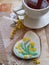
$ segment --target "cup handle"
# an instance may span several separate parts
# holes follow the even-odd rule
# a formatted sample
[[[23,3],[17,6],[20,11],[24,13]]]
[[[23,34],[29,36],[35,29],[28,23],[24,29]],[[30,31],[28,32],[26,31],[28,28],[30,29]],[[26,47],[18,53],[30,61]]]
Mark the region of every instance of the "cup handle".
[[[21,5],[20,9],[16,10],[13,10],[14,13],[19,16],[24,16],[25,14],[26,16],[25,11],[22,3],[22,7]]]

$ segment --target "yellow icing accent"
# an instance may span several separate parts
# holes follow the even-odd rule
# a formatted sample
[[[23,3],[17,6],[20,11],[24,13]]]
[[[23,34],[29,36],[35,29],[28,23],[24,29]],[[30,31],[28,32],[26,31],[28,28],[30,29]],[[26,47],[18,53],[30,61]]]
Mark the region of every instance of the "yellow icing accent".
[[[29,50],[32,51],[34,51],[32,50],[34,49],[29,47]]]
[[[28,55],[30,56],[31,59],[32,57],[32,55]]]
[[[29,48],[29,50],[35,52],[36,50],[36,48]]]
[[[15,47],[18,49],[21,47],[21,43],[17,43],[19,44]]]
[[[29,38],[23,38],[23,40],[24,42],[32,40]]]
[[[26,38],[23,38],[24,43],[26,40]]]
[[[24,59],[28,58],[28,55],[24,55]]]
[[[21,45],[21,43],[18,43],[19,48]]]
[[[17,48],[19,53],[25,52],[20,46],[19,44],[17,47],[16,45],[16,50]]]
[[[19,46],[16,46],[16,49],[19,49]]]
[[[30,43],[31,46],[35,46],[35,43],[34,42],[30,42]]]
[[[37,49],[35,48],[33,48],[34,53]]]
[[[24,50],[18,50],[19,54],[20,53],[24,52]]]
[[[19,49],[23,52],[26,52],[20,47]]]
[[[26,39],[29,41],[32,39],[28,38]]]
[[[20,53],[22,53],[22,51],[20,50],[17,51]]]

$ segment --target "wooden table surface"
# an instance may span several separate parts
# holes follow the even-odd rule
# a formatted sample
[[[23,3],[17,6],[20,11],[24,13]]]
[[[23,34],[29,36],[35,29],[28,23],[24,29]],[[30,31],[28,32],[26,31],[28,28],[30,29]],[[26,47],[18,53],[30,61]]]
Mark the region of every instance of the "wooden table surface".
[[[2,61],[6,62],[5,61],[8,61],[6,60],[7,58],[4,59],[4,57],[6,57],[6,54],[5,53],[6,53],[4,46],[3,46],[3,41],[2,41],[2,33],[0,32],[0,62],[3,63]],[[47,38],[47,43],[49,47],[49,25],[47,25],[46,27],[44,27],[45,33],[46,34],[46,38]],[[1,0],[1,2],[0,3],[7,3],[8,2],[10,3],[12,2],[12,4],[14,4],[13,7],[15,7],[16,6],[16,0],[15,0],[15,2],[14,2],[14,0]],[[1,49],[1,46],[3,49]],[[49,54],[49,51],[47,50]],[[4,51],[3,53],[2,51]],[[20,0],[19,0],[20,1]],[[14,3],[15,3],[15,4]],[[48,57],[49,57],[49,56]]]
[[[13,64],[16,64],[16,60],[18,63],[20,63],[20,65],[27,65],[27,62],[30,62],[30,61],[27,61],[27,62],[21,60],[19,60],[15,56],[13,56],[13,54],[12,54],[12,48],[13,48],[13,46],[14,46],[15,42],[18,41],[19,39],[22,39],[23,36],[24,34],[24,32],[26,32],[26,31],[21,31],[21,30],[17,32],[14,39],[10,41],[9,36],[10,36],[10,31],[12,30],[10,29],[10,25],[9,25],[10,24],[9,21],[6,20],[2,20],[0,19],[1,21],[3,21],[1,22],[2,24],[0,24],[0,27],[2,27],[2,28],[0,28],[1,31],[0,33],[0,63],[6,63],[7,64],[9,61],[11,64],[8,65],[13,65]],[[48,31],[48,27],[46,27],[41,29],[38,29],[38,30],[32,30],[33,31],[36,32],[38,35],[40,37],[41,43],[42,44],[42,53],[41,53],[41,57],[40,60],[42,60],[40,61],[42,63],[40,65],[43,64],[46,65],[48,62],[49,61],[49,58],[48,57],[49,57],[49,54],[48,54],[49,53],[48,51],[47,45],[49,43],[47,40],[49,36],[48,35],[49,35],[49,32],[45,32],[45,31]],[[47,38],[46,38],[46,34],[47,34]],[[6,28],[7,25],[7,28]],[[29,29],[29,30],[31,30]],[[7,31],[5,32],[5,31]],[[18,37],[16,38],[16,37]],[[11,45],[11,44],[13,44]],[[7,50],[5,51],[5,50]],[[43,51],[45,51],[43,52]],[[23,63],[25,63],[23,64]],[[3,23],[2,22],[3,22]],[[5,23],[6,23],[6,24]],[[46,28],[47,28],[47,29]],[[9,44],[10,44],[10,45]],[[22,64],[21,64],[22,63]],[[31,63],[32,64],[32,63]],[[30,64],[29,64],[30,65]]]

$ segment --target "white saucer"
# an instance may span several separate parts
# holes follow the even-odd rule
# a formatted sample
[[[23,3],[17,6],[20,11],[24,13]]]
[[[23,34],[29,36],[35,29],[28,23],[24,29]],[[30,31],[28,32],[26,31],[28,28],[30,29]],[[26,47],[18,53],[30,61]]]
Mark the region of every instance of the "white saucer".
[[[24,21],[23,24],[27,27],[28,27],[32,29],[36,29],[44,27],[49,24],[49,12],[47,13],[39,19],[32,19],[27,16]]]

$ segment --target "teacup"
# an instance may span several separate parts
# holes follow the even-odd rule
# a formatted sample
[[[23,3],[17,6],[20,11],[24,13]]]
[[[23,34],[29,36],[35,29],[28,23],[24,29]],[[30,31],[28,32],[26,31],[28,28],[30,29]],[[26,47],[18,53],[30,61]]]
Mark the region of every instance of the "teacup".
[[[38,29],[44,27],[49,24],[49,6],[46,7],[41,9],[35,9],[30,7],[26,4],[25,0],[22,0],[22,7],[21,5],[20,9],[16,10],[15,9],[16,15],[20,16],[20,20],[21,19],[23,19],[23,22],[22,22],[25,26],[30,28],[33,29]],[[26,15],[27,15],[25,18],[24,20],[24,17],[21,17],[22,16]],[[48,5],[49,5],[49,4],[48,3]]]
[[[22,7],[24,8],[26,15],[27,15],[31,18],[39,18],[45,14],[49,11],[49,6],[45,8],[41,9],[35,9],[31,8],[26,4],[25,0],[23,0],[22,3]]]

